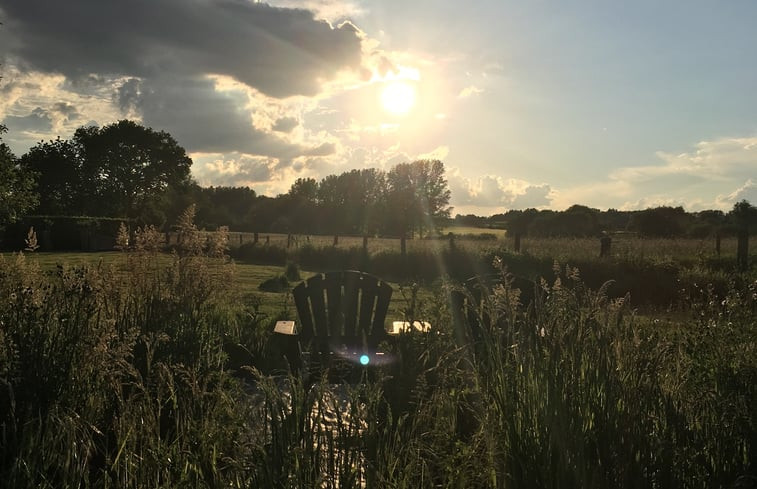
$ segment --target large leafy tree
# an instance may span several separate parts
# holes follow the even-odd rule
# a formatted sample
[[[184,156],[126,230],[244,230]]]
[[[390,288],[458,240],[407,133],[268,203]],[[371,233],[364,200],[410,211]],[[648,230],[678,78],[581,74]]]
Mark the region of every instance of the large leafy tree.
[[[23,170],[35,173],[43,200],[37,212],[47,214],[90,215],[126,217],[153,222],[164,220],[165,211],[170,205],[169,201],[178,189],[187,189],[191,186],[190,167],[192,162],[184,150],[170,134],[142,126],[132,121],[124,120],[100,128],[91,126],[78,128],[71,140],[57,140],[38,144],[21,158]]]
[[[0,138],[0,230],[7,224],[14,222],[20,218],[37,204],[38,198],[37,194],[34,190],[34,181],[31,174],[22,171],[17,162],[16,158],[8,146]],[[7,131],[5,125],[0,125],[0,136]]]
[[[46,142],[40,142],[20,158],[20,166],[27,175],[34,175],[36,179],[36,186],[41,198],[34,212],[44,215],[83,215],[88,202],[91,198],[91,183],[88,189],[85,183],[86,177],[82,168],[83,164],[79,148],[73,141],[58,139]]]
[[[318,189],[317,199],[323,213],[322,220],[326,228],[341,232],[352,234],[375,233],[378,229],[378,223],[377,216],[384,203],[385,193],[385,174],[379,170],[373,169],[361,169],[343,173],[339,175],[330,175],[321,180]]]
[[[442,162],[438,160],[418,160],[411,163],[401,163],[392,168],[387,175],[387,209],[390,221],[389,225],[402,234],[418,232],[420,236],[439,225],[443,219],[449,218],[450,212],[449,202],[451,194],[444,173],[444,167]]]
[[[151,212],[159,205],[169,187],[186,185],[191,181],[190,170],[192,162],[184,150],[169,133],[144,127],[132,121],[123,120],[99,129],[90,127],[77,129],[73,140],[81,146],[84,157],[84,172],[93,178],[92,189],[100,205],[109,215],[120,215],[133,218],[142,217]]]

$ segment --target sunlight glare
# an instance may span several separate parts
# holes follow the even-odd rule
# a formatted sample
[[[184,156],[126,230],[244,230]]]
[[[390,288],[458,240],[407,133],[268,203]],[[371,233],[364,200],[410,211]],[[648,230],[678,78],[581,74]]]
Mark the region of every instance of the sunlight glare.
[[[383,90],[381,94],[381,100],[383,108],[388,112],[395,115],[405,115],[415,106],[416,95],[414,87],[407,83],[398,81],[392,81]]]

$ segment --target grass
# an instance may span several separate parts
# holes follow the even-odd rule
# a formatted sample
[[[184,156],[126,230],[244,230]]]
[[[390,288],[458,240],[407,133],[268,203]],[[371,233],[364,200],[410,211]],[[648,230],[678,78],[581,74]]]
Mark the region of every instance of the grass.
[[[296,314],[293,308],[291,294],[279,292],[278,293],[262,291],[259,287],[265,281],[283,274],[286,267],[240,263],[235,263],[232,268],[234,295],[242,303],[259,308],[260,313],[268,317],[276,317],[287,311],[287,319],[296,320]],[[44,252],[26,253],[26,259],[31,263],[37,265],[42,271],[51,273],[64,264],[69,267],[88,266],[114,266],[123,271],[125,267],[125,258],[123,252],[80,252]],[[395,282],[389,282],[395,291],[390,304],[387,321],[402,320],[414,314],[418,304],[428,302],[433,292],[429,288],[411,284],[402,284]],[[159,266],[170,267],[172,262],[170,254],[162,254],[158,256]],[[303,270],[300,277],[304,280],[316,273],[312,270]],[[2,255],[6,260],[13,259],[13,254]],[[291,287],[295,286],[298,282],[290,282]]]
[[[173,256],[150,249],[148,236],[140,249],[126,253],[56,255],[36,254],[0,256],[0,478],[10,487],[377,487],[402,488],[479,487],[487,488],[732,487],[757,481],[757,320],[757,283],[752,276],[698,269],[695,286],[684,289],[675,320],[637,314],[627,299],[608,296],[608,287],[590,288],[581,277],[591,272],[554,265],[530,308],[520,304],[505,269],[500,270],[503,285],[484,297],[482,309],[466,321],[455,321],[447,296],[454,284],[438,284],[427,289],[395,284],[396,312],[431,321],[435,333],[402,335],[393,349],[394,362],[363,373],[363,382],[355,385],[304,384],[299,377],[280,375],[281,357],[269,332],[276,316],[292,313],[283,294],[263,294],[255,289],[264,280],[285,272],[283,267],[237,264],[194,245],[190,238]],[[270,313],[262,314],[250,307],[254,295]],[[478,341],[464,340],[475,326],[483,333]],[[239,360],[240,347],[251,354]]]

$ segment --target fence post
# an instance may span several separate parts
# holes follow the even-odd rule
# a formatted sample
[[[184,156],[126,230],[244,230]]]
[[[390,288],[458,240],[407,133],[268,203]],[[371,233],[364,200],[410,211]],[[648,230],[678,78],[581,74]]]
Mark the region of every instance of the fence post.
[[[745,228],[738,231],[737,258],[737,266],[738,270],[743,272],[748,269],[748,230]]]
[[[604,233],[600,239],[600,257],[606,257],[610,256],[611,250],[611,244],[612,240],[610,236]]]

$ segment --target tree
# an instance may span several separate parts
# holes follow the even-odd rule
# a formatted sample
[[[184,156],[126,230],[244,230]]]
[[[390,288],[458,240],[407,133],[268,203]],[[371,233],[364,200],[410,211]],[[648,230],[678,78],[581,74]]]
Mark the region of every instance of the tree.
[[[635,231],[644,236],[655,237],[669,237],[681,234],[689,217],[682,207],[674,207],[662,206],[660,207],[647,209],[635,212],[631,217],[628,224],[629,230]]]
[[[101,128],[91,126],[78,128],[71,140],[58,139],[37,145],[21,158],[21,167],[27,172],[34,172],[43,200],[36,212],[55,215],[88,215],[136,218],[146,222],[165,221],[166,211],[171,205],[170,199],[191,189],[190,167],[192,162],[184,150],[168,133],[147,128],[127,119]]]
[[[246,218],[255,203],[257,197],[255,191],[247,187],[209,187],[207,188],[198,188],[193,199],[197,206],[196,222],[202,227],[209,229],[216,229],[221,226],[226,226],[236,231],[252,230]]]
[[[307,202],[314,203],[317,195],[318,184],[314,178],[298,178],[292,185],[288,193],[291,196],[295,198],[301,199]]]
[[[733,221],[737,228],[737,268],[741,271],[746,271],[748,268],[748,252],[749,228],[757,223],[757,209],[746,200],[742,200],[734,205],[733,209],[729,212],[729,216]]]
[[[442,162],[438,160],[418,160],[411,163],[401,163],[392,168],[387,175],[387,211],[389,212],[390,226],[403,235],[417,231],[421,237],[425,230],[430,230],[439,226],[442,220],[449,218],[451,209],[448,205],[451,193],[444,175],[444,167]]]
[[[144,127],[132,121],[123,120],[102,128],[84,127],[77,130],[74,135],[74,142],[81,146],[83,157],[83,170],[85,177],[92,177],[91,182],[84,181],[84,187],[90,184],[98,206],[90,213],[135,218],[154,212],[169,187],[185,185],[191,181],[190,170],[192,162],[184,150],[169,133]]]
[[[29,173],[25,172],[18,166],[16,157],[0,137],[0,231],[5,225],[15,222],[35,206],[38,200],[38,196],[34,189],[34,183],[33,176]],[[0,125],[0,136],[8,130],[4,125]]]
[[[20,158],[19,165],[24,172],[30,175],[35,175],[37,192],[42,196],[38,206],[34,209],[35,213],[45,215],[84,215],[88,204],[91,188],[85,188],[84,183],[85,177],[83,169],[83,163],[79,148],[73,141],[58,139],[47,142],[40,142]]]
[[[322,220],[331,231],[352,234],[372,234],[378,231],[379,225],[378,215],[382,206],[385,194],[385,174],[377,169],[361,169],[343,173],[339,175],[330,175],[322,179],[318,187],[318,201],[321,208]]]

